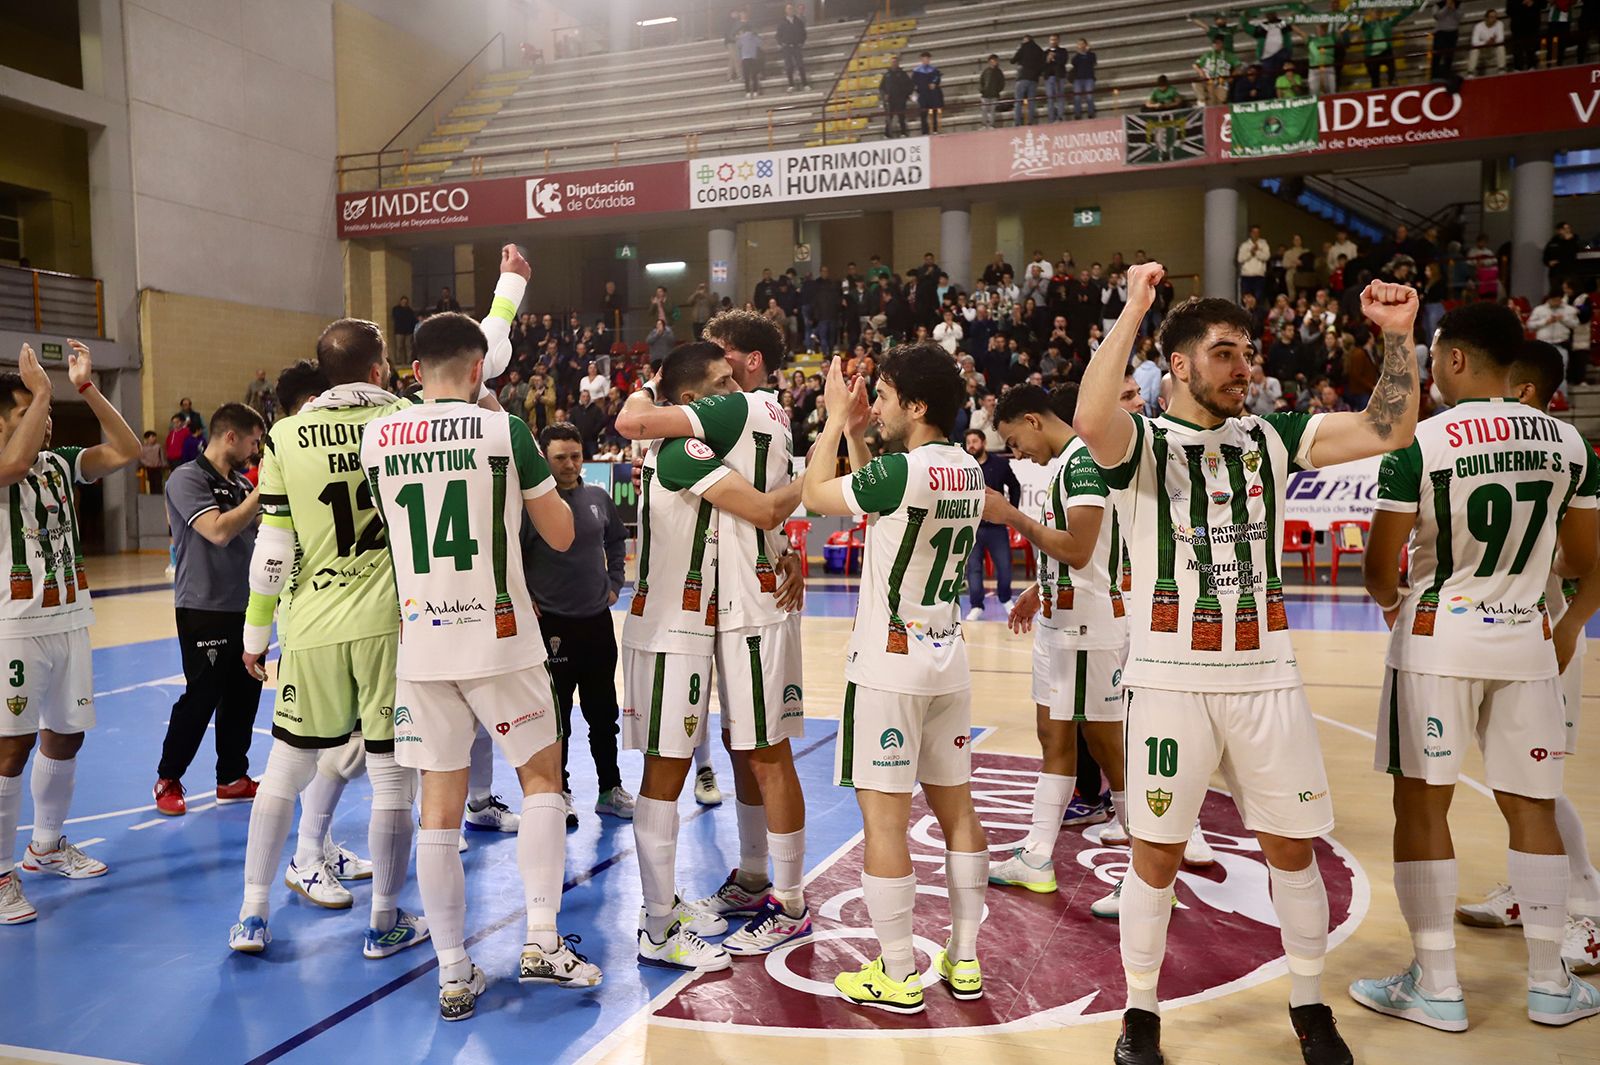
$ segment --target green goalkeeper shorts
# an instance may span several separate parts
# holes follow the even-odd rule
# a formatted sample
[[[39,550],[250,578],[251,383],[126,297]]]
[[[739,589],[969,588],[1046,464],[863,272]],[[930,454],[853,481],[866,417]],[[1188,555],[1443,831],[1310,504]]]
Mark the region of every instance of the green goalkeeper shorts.
[[[272,735],[297,748],[320,749],[341,746],[358,727],[369,753],[391,753],[394,748],[393,713],[398,633],[300,650],[285,650],[280,658]]]

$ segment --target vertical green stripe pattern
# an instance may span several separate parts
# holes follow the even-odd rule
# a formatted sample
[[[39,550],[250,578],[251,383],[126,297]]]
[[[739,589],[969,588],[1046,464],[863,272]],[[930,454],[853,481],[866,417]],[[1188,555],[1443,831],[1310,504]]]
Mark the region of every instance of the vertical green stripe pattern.
[[[661,722],[661,713],[664,689],[665,671],[667,656],[662,652],[655,652],[655,660],[646,755],[660,757],[659,745]]]
[[[654,473],[653,468],[647,464],[641,469],[641,494],[639,507],[640,527],[640,538],[638,572],[636,584],[636,593],[641,594],[647,593],[650,564],[651,539],[650,494]]]
[[[854,787],[853,774],[855,716],[856,685],[852,682],[847,682],[839,735],[840,751],[841,749],[839,786]]]
[[[1388,711],[1388,734],[1389,762],[1387,768],[1389,774],[1398,776],[1402,774],[1400,752],[1400,728],[1398,698],[1399,677],[1396,669],[1391,668],[1389,672],[1390,692]]]
[[[751,678],[751,696],[754,714],[755,732],[755,745],[757,749],[768,747],[764,682],[760,647],[762,637],[758,635],[745,637],[749,650]]]
[[[1076,652],[1075,665],[1074,706],[1073,719],[1076,723],[1086,721],[1086,699],[1087,685],[1088,651],[1081,649]]]

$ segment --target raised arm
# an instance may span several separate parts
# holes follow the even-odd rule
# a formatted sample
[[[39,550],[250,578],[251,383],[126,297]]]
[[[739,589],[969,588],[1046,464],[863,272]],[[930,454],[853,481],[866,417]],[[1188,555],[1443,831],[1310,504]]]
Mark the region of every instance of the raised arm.
[[[1320,423],[1309,458],[1318,467],[1361,459],[1408,447],[1415,437],[1419,398],[1418,372],[1411,339],[1419,302],[1416,290],[1407,285],[1374,281],[1364,290],[1360,298],[1364,316],[1380,328],[1384,354],[1379,377],[1365,411],[1328,413]]]
[[[80,476],[92,482],[136,462],[140,452],[140,440],[120,413],[93,383],[91,358],[89,348],[77,340],[68,340],[72,351],[69,355],[68,372],[69,380],[81,393],[97,420],[105,439],[103,443],[86,449],[79,459]]]
[[[614,422],[618,435],[630,440],[670,439],[695,435],[693,423],[683,407],[675,405],[657,405],[653,393],[646,389],[640,389],[629,396]]]
[[[44,441],[50,418],[52,387],[48,374],[43,370],[31,346],[23,343],[19,357],[19,371],[24,385],[33,396],[29,408],[0,451],[0,487],[16,484],[24,480],[37,460]]]
[[[853,516],[855,512],[847,497],[846,488],[850,478],[832,476],[835,457],[846,426],[865,386],[859,377],[853,385],[847,385],[844,378],[841,357],[835,356],[830,363],[824,389],[823,400],[826,418],[805,470],[802,482],[802,500],[808,509],[817,513],[838,516]]]
[[[510,332],[531,275],[531,268],[514,244],[507,244],[502,249],[500,272],[489,314],[479,323],[489,344],[482,373],[485,382],[497,378],[506,371],[512,356]]]
[[[1109,469],[1125,460],[1134,437],[1135,427],[1131,416],[1118,405],[1126,368],[1141,321],[1154,302],[1157,288],[1165,273],[1162,264],[1151,262],[1131,267],[1128,272],[1126,302],[1110,334],[1104,338],[1085,369],[1079,388],[1079,399],[1073,428],[1084,440],[1096,462]]]

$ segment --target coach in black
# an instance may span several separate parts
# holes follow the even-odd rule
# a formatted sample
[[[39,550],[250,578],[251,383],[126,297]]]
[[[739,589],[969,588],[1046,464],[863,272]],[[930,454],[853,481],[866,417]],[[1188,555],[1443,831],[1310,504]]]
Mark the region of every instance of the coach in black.
[[[200,747],[212,717],[216,713],[217,803],[244,802],[254,798],[256,783],[248,777],[248,753],[262,685],[243,666],[243,627],[249,592],[249,568],[256,536],[260,494],[241,471],[258,449],[264,430],[263,418],[251,407],[230,402],[212,414],[208,443],[199,458],[172,471],[165,489],[167,516],[176,551],[175,610],[186,688],[171,712],[154,790],[158,812],[171,816],[186,813],[181,780]]]
[[[571,547],[565,552],[554,551],[540,539],[528,521],[522,524],[521,541],[526,579],[536,605],[561,716],[563,779],[569,828],[577,824],[566,767],[574,689],[588,727],[590,748],[598,778],[597,812],[631,820],[635,799],[621,784],[617,744],[619,713],[614,683],[618,654],[609,606],[616,602],[624,581],[626,528],[608,491],[583,482],[583,446],[580,432],[570,423],[557,423],[545,428],[539,438],[560,494],[574,513],[575,533]]]

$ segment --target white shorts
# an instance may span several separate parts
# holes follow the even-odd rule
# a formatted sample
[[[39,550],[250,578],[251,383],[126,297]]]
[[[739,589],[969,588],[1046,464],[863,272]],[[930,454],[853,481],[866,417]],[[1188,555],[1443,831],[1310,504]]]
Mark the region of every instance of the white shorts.
[[[1375,769],[1436,785],[1454,785],[1458,780],[1467,745],[1475,738],[1484,756],[1485,783],[1493,790],[1540,800],[1560,796],[1567,735],[1560,679],[1512,681],[1440,676],[1386,668],[1381,695],[1378,735],[1374,765]]]
[[[1035,703],[1048,708],[1050,720],[1082,722],[1119,722],[1125,719],[1125,712],[1121,681],[1124,653],[1121,648],[1087,650],[1068,647],[1050,647],[1036,639],[1033,653],[1032,696]]]
[[[650,756],[681,759],[690,758],[706,733],[709,716],[713,659],[711,655],[704,656],[623,648],[624,704],[622,711],[622,736],[624,749],[641,751]]]
[[[396,762],[405,767],[441,773],[469,768],[472,744],[481,723],[512,767],[522,767],[532,756],[561,739],[557,703],[546,666],[542,663],[510,673],[457,681],[397,681],[394,721]]]
[[[918,782],[935,786],[956,786],[971,781],[971,689],[938,695],[907,694],[873,689],[847,682],[844,707],[836,747],[836,782],[841,786],[890,793],[911,793]]]
[[[0,714],[0,736],[32,735],[42,729],[65,734],[83,733],[96,724],[93,695],[92,655],[88,628],[50,635],[16,637],[0,640],[0,685],[5,709]]]
[[[804,735],[800,615],[792,613],[786,621],[760,627],[717,631],[715,639],[716,676],[723,730],[730,733],[730,748],[737,750],[761,749]]]
[[[1333,828],[1333,809],[1314,719],[1302,687],[1238,693],[1196,693],[1131,687],[1127,690],[1126,763],[1127,826],[1132,835],[1153,843],[1179,843],[1188,839],[1206,795],[1213,771],[1220,770],[1248,831],[1292,838],[1315,838]]]
[[[1581,642],[1578,651],[1569,663],[1567,668],[1561,675],[1561,685],[1564,699],[1565,753],[1569,755],[1576,755],[1582,704],[1583,660],[1583,646]]]

